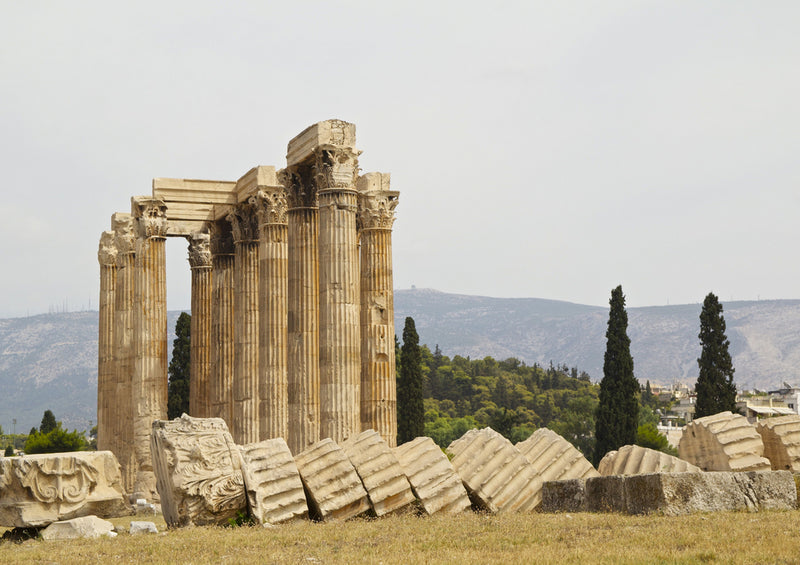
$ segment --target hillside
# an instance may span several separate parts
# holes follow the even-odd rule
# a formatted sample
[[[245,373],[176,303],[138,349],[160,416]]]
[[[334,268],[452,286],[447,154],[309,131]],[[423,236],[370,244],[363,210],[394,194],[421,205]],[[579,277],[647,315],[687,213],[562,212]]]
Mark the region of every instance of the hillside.
[[[405,316],[414,317],[421,342],[433,348],[437,343],[445,354],[502,359],[515,356],[529,364],[566,364],[587,371],[595,381],[601,377],[608,309],[535,298],[507,299],[457,295],[422,289],[395,291],[396,331],[401,334]],[[88,429],[90,421],[96,423],[97,312],[76,312],[0,320],[0,423],[6,432],[12,432],[12,419],[17,419],[16,431],[22,433],[39,424],[44,409],[51,409],[67,428]],[[722,303],[739,387],[768,389],[778,387],[782,381],[800,382],[800,300]],[[640,380],[663,383],[681,380],[692,383],[697,375],[699,304],[628,309],[635,373]],[[169,312],[169,327],[172,331],[179,312]]]

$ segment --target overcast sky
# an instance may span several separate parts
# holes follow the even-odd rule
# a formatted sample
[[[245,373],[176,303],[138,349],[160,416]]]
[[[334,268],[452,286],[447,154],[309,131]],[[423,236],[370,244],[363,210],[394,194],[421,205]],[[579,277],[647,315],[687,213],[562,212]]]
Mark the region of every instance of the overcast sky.
[[[236,180],[254,165],[284,166],[287,141],[313,122],[335,117],[356,123],[361,170],[391,172],[393,188],[401,192],[394,232],[394,286],[503,297],[536,297],[607,306],[611,288],[622,283],[629,306],[696,303],[712,290],[724,301],[800,297],[800,31],[800,2],[593,1],[455,2],[129,2],[52,2],[1,0],[0,7],[0,155],[2,186],[0,233],[0,317],[97,308],[99,282],[98,239],[114,211],[129,211],[131,195],[150,194],[152,177]],[[190,280],[184,240],[168,240],[168,308],[188,309]]]

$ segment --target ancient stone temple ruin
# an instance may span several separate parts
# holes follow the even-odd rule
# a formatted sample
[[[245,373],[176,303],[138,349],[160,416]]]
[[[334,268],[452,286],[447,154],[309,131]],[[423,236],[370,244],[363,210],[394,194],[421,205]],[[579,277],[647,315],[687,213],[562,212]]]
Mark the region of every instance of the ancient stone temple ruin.
[[[387,173],[359,173],[354,124],[330,119],[309,127],[289,142],[285,167],[255,166],[236,181],[224,181],[154,178],[151,196],[133,196],[130,213],[113,213],[110,228],[100,236],[100,303],[98,389],[98,449],[113,451],[121,464],[124,488],[138,498],[152,498],[156,492],[150,449],[151,422],[167,417],[167,335],[165,261],[165,238],[187,238],[191,273],[191,339],[190,416],[223,418],[238,445],[283,437],[295,455],[323,437],[342,442],[372,428],[391,446],[395,445],[396,412],[391,233],[398,198]]]

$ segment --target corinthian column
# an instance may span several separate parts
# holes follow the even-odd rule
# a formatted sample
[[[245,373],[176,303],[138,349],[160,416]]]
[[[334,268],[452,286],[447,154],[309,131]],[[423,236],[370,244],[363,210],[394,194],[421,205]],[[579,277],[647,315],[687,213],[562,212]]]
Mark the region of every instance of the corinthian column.
[[[133,400],[132,391],[134,367],[133,316],[134,291],[135,233],[134,218],[129,214],[116,212],[112,217],[112,226],[115,236],[115,245],[117,249],[117,264],[114,303],[114,361],[115,367],[114,390],[115,403],[113,420],[109,422],[112,448],[120,464],[123,487],[128,494],[132,492],[137,468],[133,443]]]
[[[209,233],[195,233],[190,236],[188,249],[191,272],[191,317],[189,410],[192,416],[204,418],[211,416],[210,392],[211,342],[211,321],[212,265]]]
[[[99,450],[109,450],[116,451],[111,425],[116,418],[116,413],[114,404],[115,386],[114,341],[113,335],[114,323],[117,248],[114,241],[115,235],[113,231],[106,231],[101,234],[98,253],[98,259],[100,266],[100,277],[98,353],[97,445]]]
[[[297,164],[288,166],[283,177],[287,190],[288,216],[288,389],[289,431],[287,441],[290,450],[296,455],[319,439],[319,325],[318,230],[318,205],[316,187],[311,165]]]
[[[358,153],[350,147],[322,145],[315,151],[319,202],[320,350],[320,436],[341,442],[361,432],[360,411],[360,377],[359,264],[356,222],[357,201],[356,182],[358,167]]]
[[[153,420],[166,419],[167,411],[167,323],[165,266],[166,206],[163,200],[145,197],[133,197],[132,210],[136,218],[138,234],[136,245],[134,289],[134,335],[135,365],[133,387],[134,425],[134,448],[138,468],[134,488],[134,499],[158,499],[150,449],[150,437]]]
[[[234,367],[234,249],[232,234],[229,223],[222,221],[211,224],[212,279],[211,370],[210,394],[211,416],[221,418],[231,427],[233,422],[233,397],[232,388]]]
[[[259,386],[260,405],[259,410],[260,439],[288,438],[287,323],[288,267],[287,221],[287,202],[286,191],[283,186],[264,187],[258,191],[259,209],[260,257],[260,317],[259,350],[260,375]]]
[[[259,335],[259,302],[258,289],[259,258],[258,223],[255,197],[251,197],[247,202],[237,205],[227,217],[232,226],[235,249],[235,304],[234,308],[235,330],[235,357],[233,387],[233,419],[231,430],[234,441],[240,444],[254,443],[259,441],[258,407]]]
[[[398,192],[389,190],[390,174],[368,173],[358,179],[359,201],[358,215],[361,245],[361,425],[363,429],[375,429],[390,446],[395,446],[397,431],[393,289],[391,231],[395,216],[394,211],[398,201]]]

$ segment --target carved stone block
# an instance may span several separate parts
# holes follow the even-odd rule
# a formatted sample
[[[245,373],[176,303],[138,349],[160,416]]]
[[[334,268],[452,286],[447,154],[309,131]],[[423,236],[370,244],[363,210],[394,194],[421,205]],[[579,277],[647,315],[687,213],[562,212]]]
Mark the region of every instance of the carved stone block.
[[[748,471],[771,470],[770,461],[763,457],[764,449],[763,441],[753,425],[749,423],[745,417],[728,411],[696,419],[686,425],[678,447],[679,457],[699,467],[705,471]]]
[[[510,441],[490,428],[479,430],[470,430],[448,446],[448,452],[452,454],[452,465],[461,478],[473,502],[492,513],[523,511],[533,511],[540,502],[542,481],[529,462]]]
[[[431,438],[419,437],[414,440],[394,448],[394,452],[411,485],[413,492],[420,501],[425,511],[430,515],[440,512],[447,513],[459,513],[469,508],[471,503],[462,482],[447,457]]]
[[[789,470],[795,472],[800,472],[800,415],[791,415],[787,416],[767,418],[758,422],[756,426],[757,432],[761,435],[764,446],[764,456],[770,461],[772,470]]]
[[[635,445],[625,445],[618,450],[607,453],[600,462],[598,466],[600,475],[634,475],[654,473],[703,472],[700,468],[686,461],[659,451]]]
[[[586,510],[586,479],[579,479],[574,479],[551,481],[544,482],[542,488],[542,501],[539,507],[539,511],[544,512],[577,512]]]
[[[557,433],[545,428],[539,428],[526,440],[516,444],[517,449],[529,460],[534,469],[541,478],[542,482],[593,477],[591,476],[600,476],[598,472],[579,450]]]
[[[362,514],[370,509],[367,493],[355,469],[343,450],[329,437],[315,443],[294,458],[306,491],[310,511],[313,517],[324,521],[335,520],[342,520]]]
[[[411,486],[401,466],[392,450],[375,430],[366,430],[344,442],[342,448],[355,468],[368,494],[371,505],[376,515],[380,516],[399,511],[411,504],[415,499]]]
[[[294,459],[284,439],[277,438],[243,446],[241,448],[243,460],[243,474],[252,516],[262,524],[276,524],[308,516],[308,509],[302,482]]]
[[[617,475],[609,476],[593,477],[585,480],[585,488],[586,510],[592,512],[626,512],[628,508],[625,487],[625,481],[626,477]]]
[[[353,149],[355,145],[355,124],[333,119],[322,121],[308,127],[288,142],[286,161],[289,167],[307,159],[313,154],[315,149],[320,146],[335,146]]]
[[[35,527],[47,525],[53,522],[91,515],[114,517],[130,514],[130,508],[121,484],[120,467],[114,455],[108,451],[28,455],[12,458],[0,458],[0,527]]]
[[[219,418],[193,418],[185,414],[179,418],[169,421],[157,420],[152,423],[151,448],[157,488],[160,496],[163,516],[168,526],[207,525],[225,525],[247,511],[247,503],[241,467],[240,449],[235,445],[224,421]]]

